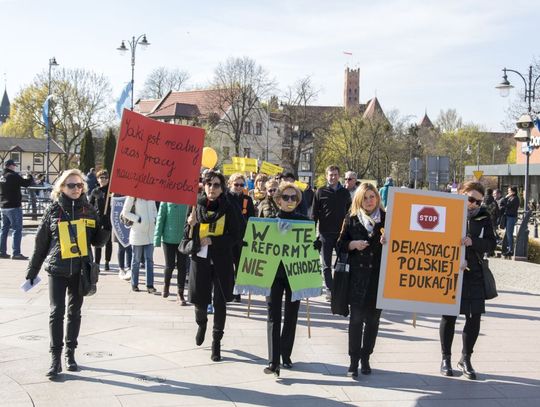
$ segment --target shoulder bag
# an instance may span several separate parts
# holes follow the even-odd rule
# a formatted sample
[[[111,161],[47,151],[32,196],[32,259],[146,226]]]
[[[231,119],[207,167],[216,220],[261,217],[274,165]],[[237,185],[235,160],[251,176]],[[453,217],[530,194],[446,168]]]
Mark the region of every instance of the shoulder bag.
[[[341,315],[345,317],[349,315],[349,283],[350,277],[348,259],[348,253],[340,253],[336,261],[335,266],[334,278],[332,283],[331,304],[331,309],[333,314]]]
[[[80,276],[79,281],[79,294],[83,296],[90,296],[94,295],[97,291],[97,284],[99,277],[99,266],[95,262],[91,261],[89,257],[83,257],[78,242],[76,230],[74,230],[72,223],[68,220],[67,220],[70,231],[74,238],[77,250],[82,263]]]
[[[483,276],[483,280],[485,299],[488,300],[496,298],[498,295],[495,278],[494,278],[493,274],[489,268],[489,260],[482,258],[476,253],[480,263],[482,271]]]

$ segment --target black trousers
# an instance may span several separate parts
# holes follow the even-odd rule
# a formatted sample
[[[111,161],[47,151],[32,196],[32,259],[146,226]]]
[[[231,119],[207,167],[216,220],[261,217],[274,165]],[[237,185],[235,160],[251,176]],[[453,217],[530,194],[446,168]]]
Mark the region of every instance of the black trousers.
[[[174,269],[177,268],[178,271],[177,276],[177,285],[179,294],[184,292],[188,261],[189,259],[187,255],[181,253],[178,249],[178,244],[167,243],[163,242],[162,245],[165,258],[165,265],[164,276],[165,284],[169,286]]]
[[[290,359],[294,343],[300,301],[291,301],[292,292],[286,274],[278,272],[272,286],[270,295],[267,299],[268,314],[267,327],[268,348],[269,356],[269,362],[277,366],[280,362],[280,355],[285,359]],[[282,307],[283,293],[285,293],[285,308],[283,326],[281,331]]]
[[[76,348],[78,343],[77,340],[79,334],[81,321],[81,309],[84,297],[79,294],[79,280],[80,274],[75,274],[70,277],[57,277],[49,276],[49,289],[50,311],[49,327],[50,335],[50,352],[57,353],[61,352],[63,347],[64,325],[64,316],[66,309],[66,290],[68,295],[67,314],[67,323],[65,341],[66,347],[72,349]]]
[[[357,361],[360,359],[368,359],[373,352],[378,332],[380,317],[382,310],[373,308],[367,308],[357,304],[351,304],[350,310],[349,331],[349,356]]]
[[[218,278],[215,272],[214,266],[212,264],[211,277],[212,275],[213,297],[214,316],[213,321],[213,338],[220,340],[223,335],[226,319],[226,300]],[[197,325],[205,325],[208,320],[208,304],[194,304],[195,310],[195,317]]]
[[[462,349],[462,354],[469,356],[473,353],[473,349],[480,332],[481,313],[476,314],[466,315],[466,320],[462,335],[463,348]],[[455,330],[455,327],[457,316],[451,316],[443,315],[440,322],[440,327],[439,331],[440,335],[441,347],[443,357],[450,357]]]
[[[112,250],[113,246],[112,243],[112,239],[111,241],[110,237],[105,246],[105,259],[106,263],[109,263],[111,259],[112,255]],[[100,248],[96,247],[94,251],[95,253],[95,262],[99,265],[101,260],[102,250],[102,248]]]
[[[332,289],[332,283],[333,279],[332,274],[332,257],[334,252],[339,235],[338,233],[326,233],[320,235],[320,239],[322,244],[320,257],[321,257],[322,270],[323,272],[326,288],[330,290]]]

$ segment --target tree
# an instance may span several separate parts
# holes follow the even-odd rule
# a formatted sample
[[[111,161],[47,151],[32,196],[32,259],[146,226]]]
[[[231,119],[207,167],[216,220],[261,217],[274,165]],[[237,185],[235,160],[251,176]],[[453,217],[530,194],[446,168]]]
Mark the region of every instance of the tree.
[[[109,128],[106,135],[105,140],[105,144],[103,154],[103,165],[106,170],[112,175],[112,170],[114,157],[116,148],[116,139],[112,128]]]
[[[50,133],[52,138],[63,148],[67,155],[64,159],[63,168],[67,168],[78,150],[85,131],[102,127],[114,121],[114,113],[109,105],[111,93],[110,83],[105,76],[81,69],[62,69],[53,73],[51,91],[53,95],[50,110],[51,124]],[[23,89],[15,98],[12,107],[14,113],[12,122],[2,127],[2,131],[14,135],[25,135],[29,137],[42,137],[45,131],[42,115],[42,106],[47,96],[48,84],[48,73],[41,73],[34,78],[32,84]]]
[[[80,148],[80,160],[79,169],[85,174],[89,172],[90,168],[95,168],[95,152],[93,139],[91,130],[86,130]]]
[[[157,68],[152,71],[145,81],[143,89],[141,93],[141,98],[152,99],[161,99],[168,91],[179,91],[185,84],[189,80],[190,76],[188,72],[177,69],[169,69],[163,66]]]
[[[435,126],[438,127],[441,132],[451,132],[460,128],[463,126],[462,118],[458,115],[456,109],[448,109],[445,111],[441,110],[438,117],[435,122]]]
[[[241,58],[230,58],[225,62],[219,64],[215,71],[212,86],[214,91],[208,92],[207,101],[209,108],[219,116],[220,120],[214,131],[222,134],[229,138],[234,145],[236,155],[240,156],[240,146],[242,142],[244,123],[253,114],[261,114],[259,107],[260,101],[265,99],[275,87],[275,83],[264,69],[253,60],[248,57]]]

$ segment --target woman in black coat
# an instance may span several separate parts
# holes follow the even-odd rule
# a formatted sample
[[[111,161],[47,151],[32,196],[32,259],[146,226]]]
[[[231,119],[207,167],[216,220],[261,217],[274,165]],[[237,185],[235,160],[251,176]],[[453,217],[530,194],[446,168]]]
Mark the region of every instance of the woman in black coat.
[[[103,228],[112,232],[111,218],[110,220],[111,206],[109,202],[106,213],[105,210],[109,186],[109,175],[107,170],[101,170],[96,174],[99,186],[93,189],[90,194],[89,202],[97,211],[100,217],[100,222]],[[104,270],[109,272],[110,268],[109,265],[112,255],[112,239],[108,240],[105,246],[105,263]],[[100,265],[102,250],[101,248],[95,248],[95,262]]]
[[[209,171],[204,175],[203,184],[204,191],[199,195],[197,205],[189,214],[185,225],[182,252],[191,254],[191,269],[189,281],[189,301],[195,305],[195,316],[198,327],[196,338],[196,343],[199,347],[204,341],[207,325],[208,305],[213,302],[214,309],[213,336],[211,360],[216,361],[221,360],[220,350],[226,318],[226,303],[233,300],[234,274],[232,248],[242,239],[243,221],[239,208],[228,200],[225,192],[226,184],[223,175],[217,172]]]
[[[52,360],[51,366],[46,375],[52,379],[62,371],[61,358],[64,336],[64,315],[67,307],[66,348],[66,365],[68,371],[77,371],[78,367],[74,357],[81,321],[81,308],[84,298],[79,291],[79,282],[82,268],[87,261],[92,261],[91,245],[102,247],[110,236],[109,232],[102,232],[98,215],[92,206],[87,202],[85,194],[86,188],[82,172],[76,169],[63,172],[54,184],[51,196],[53,201],[44,214],[36,235],[34,251],[29,263],[26,278],[32,285],[45,261],[45,269],[49,275],[49,286],[50,312],[49,325]],[[66,290],[68,295],[68,303],[66,308]]]
[[[460,192],[468,197],[467,210],[467,236],[461,241],[465,248],[466,267],[464,271],[460,310],[460,314],[465,315],[466,320],[462,336],[463,343],[462,356],[458,364],[465,377],[474,380],[476,375],[471,363],[471,357],[475,343],[479,335],[480,328],[481,314],[485,313],[485,297],[481,261],[486,253],[490,253],[495,249],[496,241],[491,220],[487,209],[481,206],[484,196],[484,188],[481,183],[472,181],[464,184]],[[451,351],[457,316],[443,315],[440,324],[440,337],[442,352],[441,374],[445,376],[453,376],[451,364]]]
[[[350,366],[347,374],[354,377],[358,377],[358,366],[360,361],[362,374],[371,374],[369,359],[375,345],[382,310],[376,308],[377,292],[378,288],[382,247],[381,240],[385,217],[385,213],[381,206],[381,199],[376,187],[369,183],[363,183],[358,188],[353,198],[350,210],[343,222],[342,229],[337,243],[338,253],[343,254],[348,254],[348,259],[350,278],[349,298],[350,310],[349,335],[349,346]]]

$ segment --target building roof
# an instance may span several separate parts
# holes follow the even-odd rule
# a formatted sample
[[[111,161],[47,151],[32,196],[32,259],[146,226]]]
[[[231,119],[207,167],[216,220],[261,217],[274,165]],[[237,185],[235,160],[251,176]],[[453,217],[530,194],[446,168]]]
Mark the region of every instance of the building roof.
[[[5,89],[0,106],[0,122],[4,122],[9,118],[10,112],[10,102],[7,93],[7,89]]]
[[[6,137],[0,136],[0,151],[8,151],[19,150],[23,152],[45,153],[46,149],[47,139],[26,138]],[[53,153],[65,154],[65,151],[53,140],[51,140],[50,147],[50,152]]]
[[[199,117],[201,113],[197,105],[182,103],[175,103],[168,105],[159,107],[159,108],[152,111],[148,116],[149,117],[157,119],[172,118],[182,118],[193,119]]]
[[[363,118],[367,119],[382,118],[387,119],[381,106],[376,96],[366,103],[366,106],[363,114]]]
[[[428,116],[426,111],[424,116],[419,125],[419,127],[434,129],[434,126],[432,122]]]

